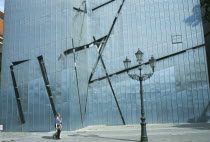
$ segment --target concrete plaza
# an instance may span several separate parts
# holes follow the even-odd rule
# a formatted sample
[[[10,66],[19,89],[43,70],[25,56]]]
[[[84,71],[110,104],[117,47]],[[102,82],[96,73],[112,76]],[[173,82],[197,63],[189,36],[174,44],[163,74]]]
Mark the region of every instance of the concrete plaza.
[[[140,125],[128,125],[124,126],[91,126],[75,131],[62,131],[62,139],[58,140],[52,140],[52,136],[54,132],[22,132],[24,133],[18,132],[0,132],[0,142],[49,142],[53,141],[68,142],[121,142],[138,142],[140,139]],[[200,124],[151,124],[147,125],[147,129],[149,142],[206,142],[210,142],[210,123],[204,123]]]

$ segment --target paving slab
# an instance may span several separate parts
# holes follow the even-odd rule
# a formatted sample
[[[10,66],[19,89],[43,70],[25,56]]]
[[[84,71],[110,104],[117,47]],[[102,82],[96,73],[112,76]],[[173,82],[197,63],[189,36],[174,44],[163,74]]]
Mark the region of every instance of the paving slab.
[[[65,142],[118,142],[140,142],[140,133],[141,129],[140,125],[127,125],[125,126],[89,126],[85,128],[75,131],[62,131],[61,135],[62,139],[56,140],[53,139],[52,136],[54,132],[0,132],[0,142],[50,142],[54,141]],[[199,142],[210,142],[210,123],[201,123],[197,124],[151,124],[147,125],[147,130],[149,142]]]

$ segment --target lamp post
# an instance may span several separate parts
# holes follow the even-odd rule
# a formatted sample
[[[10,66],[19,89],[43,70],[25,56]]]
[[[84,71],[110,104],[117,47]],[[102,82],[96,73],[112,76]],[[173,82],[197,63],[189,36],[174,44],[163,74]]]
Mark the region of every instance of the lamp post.
[[[146,123],[145,120],[146,120],[144,108],[143,93],[143,87],[142,82],[146,80],[152,76],[154,72],[155,64],[156,66],[156,61],[154,57],[153,56],[149,59],[149,63],[152,69],[152,73],[144,74],[142,74],[142,65],[145,65],[142,63],[143,59],[142,61],[143,56],[143,52],[141,52],[138,48],[138,50],[135,54],[137,61],[139,65],[138,70],[139,68],[139,75],[135,74],[130,74],[128,69],[127,71],[127,73],[130,78],[135,80],[140,81],[140,93],[141,109],[141,119],[140,117],[141,121],[141,142],[148,142],[146,127]],[[132,60],[130,60],[126,57],[127,58],[123,61],[124,63],[125,69],[127,69],[130,67],[131,61]]]

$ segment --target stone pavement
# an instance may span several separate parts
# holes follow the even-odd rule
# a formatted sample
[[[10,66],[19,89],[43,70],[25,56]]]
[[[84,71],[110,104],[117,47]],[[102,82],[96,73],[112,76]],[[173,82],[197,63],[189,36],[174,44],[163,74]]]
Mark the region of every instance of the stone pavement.
[[[138,142],[140,138],[140,125],[128,125],[124,126],[91,126],[75,131],[62,131],[62,139],[58,140],[53,140],[52,137],[53,132],[26,132],[22,133],[18,132],[0,132],[0,142],[50,142],[54,141],[67,142],[120,142]],[[210,123],[205,123],[201,124],[176,124],[178,125],[172,124],[153,124],[147,125],[147,129],[149,142],[210,142]]]

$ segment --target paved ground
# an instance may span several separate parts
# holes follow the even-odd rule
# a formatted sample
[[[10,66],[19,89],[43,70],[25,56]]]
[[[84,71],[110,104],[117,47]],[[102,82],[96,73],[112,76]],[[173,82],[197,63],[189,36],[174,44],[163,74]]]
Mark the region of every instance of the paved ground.
[[[66,131],[62,132],[62,139],[58,140],[53,140],[52,137],[53,132],[19,133],[14,133],[0,132],[0,142],[49,142],[53,141],[68,142],[138,142],[140,138],[140,125],[128,125],[126,126],[91,126],[75,131],[70,131],[72,132]],[[205,124],[184,124],[174,125],[170,124],[152,125],[147,125],[147,127],[149,142],[210,142],[210,123]]]

